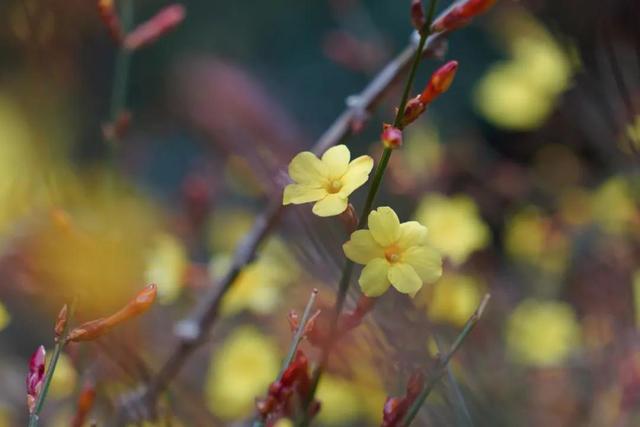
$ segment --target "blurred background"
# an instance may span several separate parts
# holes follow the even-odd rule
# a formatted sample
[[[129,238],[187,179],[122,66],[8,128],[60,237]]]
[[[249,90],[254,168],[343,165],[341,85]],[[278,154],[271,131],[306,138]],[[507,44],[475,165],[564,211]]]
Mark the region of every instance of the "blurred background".
[[[44,425],[69,425],[79,388],[88,380],[95,382],[99,396],[92,417],[108,421],[119,398],[158,370],[175,342],[172,329],[228,268],[234,249],[272,198],[280,198],[288,160],[311,144],[379,70],[410,41],[409,0],[223,1],[185,0],[186,18],[175,30],[132,55],[125,85],[118,86],[117,49],[92,0],[4,0],[0,5],[0,388],[0,427],[26,424],[24,379],[29,356],[40,343],[51,349],[53,321],[61,305],[76,297],[78,322],[112,313],[147,283],[158,283],[160,299],[151,312],[94,343],[70,346],[58,367],[43,416]],[[446,348],[487,291],[493,295],[488,311],[451,365],[445,379],[428,400],[415,426],[631,426],[640,424],[640,265],[639,184],[636,167],[640,158],[640,3],[634,0],[596,1],[501,0],[490,12],[450,36],[444,57],[461,63],[454,85],[406,132],[404,147],[395,152],[376,204],[393,206],[403,221],[416,219],[429,227],[429,240],[445,257],[444,277],[412,298],[387,292],[363,324],[342,341],[318,392],[322,405],[318,426],[379,426],[385,396],[402,395],[411,372],[426,367],[439,348]],[[275,378],[291,337],[287,318],[290,308],[301,312],[313,286],[320,288],[320,306],[332,303],[343,258],[340,246],[348,237],[340,220],[313,217],[308,206],[288,207],[278,227],[223,301],[222,316],[204,347],[194,355],[162,401],[162,425],[243,425],[254,413],[254,402]],[[401,89],[397,86],[367,121],[362,131],[346,142],[354,155],[367,153],[379,159],[381,122],[392,120]],[[133,22],[141,23],[169,4],[161,0],[133,0]],[[442,59],[429,58],[420,66],[416,93]],[[121,89],[129,117],[113,115],[113,92]],[[103,141],[110,131],[119,134],[112,145]],[[350,305],[360,292],[354,278]],[[361,208],[363,190],[352,199]]]

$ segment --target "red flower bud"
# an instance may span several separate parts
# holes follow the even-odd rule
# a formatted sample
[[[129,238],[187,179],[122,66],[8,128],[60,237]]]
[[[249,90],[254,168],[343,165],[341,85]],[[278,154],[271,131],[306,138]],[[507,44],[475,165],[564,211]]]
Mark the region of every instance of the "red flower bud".
[[[412,0],[411,5],[410,11],[411,17],[411,21],[415,29],[420,33],[424,32],[424,27],[426,22],[425,15],[424,6],[423,8],[422,0]]]
[[[173,4],[162,9],[157,14],[147,21],[141,24],[127,35],[124,40],[124,45],[127,50],[137,50],[152,43],[178,26],[185,19],[185,10],[183,6],[179,4]]]
[[[458,61],[449,61],[433,73],[428,84],[422,94],[419,96],[421,101],[426,105],[430,103],[440,95],[448,90],[452,83],[458,68]]]
[[[114,0],[98,0],[97,5],[100,18],[107,29],[111,37],[117,44],[121,43],[124,37],[120,21],[114,7]]]
[[[487,11],[495,2],[497,0],[462,0],[455,3],[451,6],[439,17],[432,23],[431,30],[434,32],[450,31],[461,27],[467,24],[476,16]]]
[[[26,378],[27,398],[27,404],[30,414],[34,412],[36,402],[41,391],[44,379],[45,369],[45,359],[46,353],[45,349],[41,344],[32,355],[29,361],[29,370]]]
[[[415,97],[411,99],[407,102],[402,120],[402,127],[405,127],[417,119],[426,109],[426,105],[421,101],[420,96]]]
[[[105,334],[114,327],[134,317],[143,313],[149,309],[155,300],[157,293],[157,288],[155,284],[150,284],[137,294],[136,297],[120,310],[108,317],[98,319],[87,322],[73,329],[68,336],[66,340],[76,342],[94,340]]]
[[[383,131],[381,135],[382,142],[386,148],[394,149],[402,145],[402,139],[403,135],[401,130],[393,126],[388,124],[383,124]]]

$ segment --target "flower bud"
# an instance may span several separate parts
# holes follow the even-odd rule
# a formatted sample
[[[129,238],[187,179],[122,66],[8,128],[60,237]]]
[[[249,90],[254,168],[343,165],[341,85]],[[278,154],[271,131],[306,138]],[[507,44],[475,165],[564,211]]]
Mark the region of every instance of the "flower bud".
[[[100,18],[107,29],[111,37],[117,44],[121,43],[124,37],[122,27],[114,6],[114,0],[98,0],[97,5]]]
[[[432,23],[431,30],[434,32],[450,31],[461,27],[467,24],[476,16],[487,11],[495,2],[497,0],[462,0],[455,3],[449,8]]]
[[[114,327],[134,317],[143,313],[149,309],[155,300],[157,293],[157,288],[155,284],[150,284],[141,291],[124,307],[109,317],[101,318],[87,322],[73,329],[68,335],[67,340],[74,342],[95,340],[105,334]]]
[[[420,96],[412,98],[407,102],[403,116],[402,121],[402,127],[405,127],[417,119],[426,109],[426,105],[421,101]]]
[[[179,4],[174,4],[166,7],[161,10],[154,16],[147,21],[143,23],[129,33],[124,40],[124,47],[131,51],[139,49],[152,43],[175,28],[184,20],[185,14],[185,10],[183,6]]]
[[[55,340],[58,341],[64,332],[68,319],[68,308],[65,303],[61,309],[57,317],[54,329],[55,336]]]
[[[458,61],[449,61],[433,73],[425,89],[419,97],[421,102],[425,105],[430,103],[443,93],[447,91],[452,83],[458,68]]]
[[[37,399],[41,391],[44,379],[45,371],[45,360],[46,352],[44,347],[41,344],[32,355],[29,361],[29,370],[26,378],[27,396],[27,404],[30,415],[34,412]]]
[[[424,30],[425,24],[426,23],[424,7],[423,8],[422,0],[412,0],[411,3],[410,13],[411,15],[411,21],[414,27],[421,35]]]
[[[383,124],[383,131],[381,135],[382,142],[386,148],[394,149],[402,145],[402,131],[394,126],[387,124]]]
[[[358,218],[354,207],[350,202],[345,211],[340,214],[339,218],[343,224],[347,233],[350,234],[356,230],[358,223]]]

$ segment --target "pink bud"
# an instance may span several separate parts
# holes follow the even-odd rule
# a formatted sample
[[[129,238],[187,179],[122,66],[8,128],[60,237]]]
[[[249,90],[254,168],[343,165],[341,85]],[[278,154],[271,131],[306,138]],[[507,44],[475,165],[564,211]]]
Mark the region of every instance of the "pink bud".
[[[183,6],[179,4],[174,4],[164,8],[150,19],[137,27],[126,36],[124,42],[124,47],[129,50],[136,50],[141,48],[154,42],[159,38],[166,34],[176,27],[184,20],[185,14],[185,10]]]
[[[421,34],[423,30],[426,22],[425,17],[425,12],[423,7],[422,0],[412,0],[411,5],[410,11],[411,17],[411,21],[415,29]]]
[[[44,347],[41,344],[32,355],[29,361],[29,370],[26,378],[27,396],[27,402],[29,413],[33,413],[37,399],[42,387],[45,371],[45,360],[46,352]]]
[[[402,145],[402,131],[399,129],[388,124],[383,124],[383,131],[381,137],[383,143],[385,147],[393,149],[398,147]]]
[[[449,61],[433,73],[426,88],[420,96],[420,100],[423,104],[427,105],[440,95],[448,90],[456,74],[458,67],[458,61]]]

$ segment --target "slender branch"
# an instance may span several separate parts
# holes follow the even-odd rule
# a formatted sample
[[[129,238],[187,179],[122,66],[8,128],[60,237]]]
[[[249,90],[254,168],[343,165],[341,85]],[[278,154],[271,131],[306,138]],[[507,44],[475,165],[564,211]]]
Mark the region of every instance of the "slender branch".
[[[70,308],[69,315],[62,333],[59,338],[54,347],[54,350],[49,365],[46,370],[45,379],[44,378],[42,389],[39,395],[33,412],[30,416],[28,427],[35,427],[38,425],[40,413],[43,407],[60,356],[66,344],[66,339],[70,324],[74,316],[76,304],[76,299],[74,298]]]
[[[312,378],[311,387],[303,406],[303,417],[300,423],[300,427],[306,427],[310,421],[308,411],[309,406],[314,400],[319,382],[324,370],[328,364],[330,355],[335,341],[339,318],[345,302],[353,270],[353,262],[346,258],[341,277],[330,329],[329,340],[323,349],[320,363],[315,370]],[[423,51],[431,32],[431,25],[433,21],[435,10],[438,0],[431,0],[428,15],[424,25],[420,32],[420,37],[418,45],[414,52],[409,74],[406,80],[401,98],[394,121],[394,126],[402,130],[404,113],[420,62],[423,57]],[[385,147],[377,167],[362,211],[358,222],[357,229],[362,229],[371,210],[383,178],[393,150],[389,147]]]
[[[490,294],[485,294],[480,304],[474,313],[467,321],[462,330],[458,335],[447,354],[439,358],[434,369],[430,373],[425,385],[420,393],[409,408],[400,425],[404,427],[408,427],[416,416],[428,396],[435,386],[446,373],[449,362],[461,346],[464,341],[471,332],[481,317],[486,308],[490,298]]]
[[[318,294],[318,290],[314,288],[308,301],[291,343],[289,351],[284,361],[277,378],[279,380],[281,379],[283,374],[290,364],[295,356],[298,347],[304,335],[309,320],[311,316],[311,312]]]

